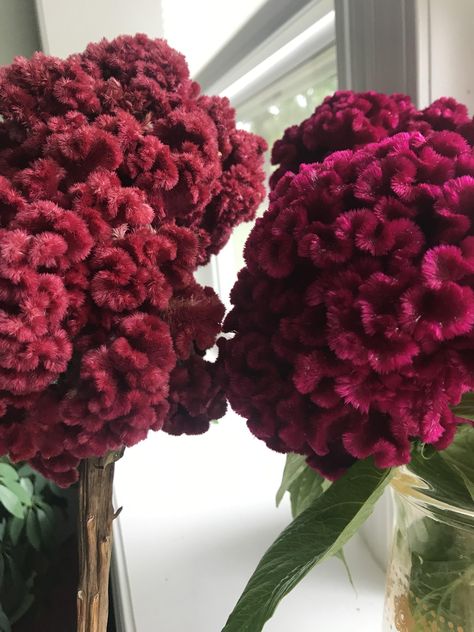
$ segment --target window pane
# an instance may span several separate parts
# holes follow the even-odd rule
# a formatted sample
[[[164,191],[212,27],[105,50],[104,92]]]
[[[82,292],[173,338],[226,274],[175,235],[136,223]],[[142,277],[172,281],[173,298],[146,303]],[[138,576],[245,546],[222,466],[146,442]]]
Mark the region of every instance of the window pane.
[[[192,77],[196,75],[214,56],[218,50],[227,43],[260,8],[267,0],[240,0],[229,8],[229,3],[221,0],[201,0],[194,2],[187,0],[161,0],[164,37],[171,45],[186,56]]]
[[[268,143],[269,150],[266,156],[266,168],[267,180],[274,168],[270,163],[270,154],[272,145],[283,133],[286,128],[308,117],[327,95],[335,91],[337,87],[336,48],[333,46],[283,77],[263,91],[253,97],[237,109],[238,126],[263,136]],[[229,243],[219,257],[219,266],[220,288],[223,300],[228,299],[228,292],[234,283],[237,272],[244,266],[243,249],[246,240],[252,228],[253,223],[246,223],[238,226],[234,231]],[[261,215],[267,207],[266,199],[257,213]]]

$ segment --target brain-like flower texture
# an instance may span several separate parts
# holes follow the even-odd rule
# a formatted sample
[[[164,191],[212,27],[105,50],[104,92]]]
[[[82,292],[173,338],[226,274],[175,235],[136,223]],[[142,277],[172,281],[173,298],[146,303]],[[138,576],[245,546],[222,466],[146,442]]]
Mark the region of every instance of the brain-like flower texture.
[[[456,130],[469,123],[467,108],[451,98],[441,98],[422,111],[417,110],[407,95],[401,94],[386,95],[371,91],[359,93],[350,91],[338,91],[325,99],[321,105],[317,107],[312,115],[297,125],[288,128],[281,139],[276,141],[272,149],[272,164],[279,165],[269,180],[273,189],[279,180],[288,170],[297,173],[300,165],[319,162],[335,151],[358,148],[372,142],[376,142],[403,131],[419,131],[426,134],[434,130]]]
[[[450,443],[460,420],[450,410],[474,384],[474,152],[471,144],[472,124],[463,120],[452,132],[444,124],[439,132],[423,111],[412,118],[415,131],[396,134],[354,150],[335,151],[321,162],[301,166],[298,173],[282,175],[270,196],[270,208],[256,223],[245,248],[246,267],[241,271],[231,297],[234,306],[223,327],[236,335],[220,345],[228,379],[227,390],[231,406],[246,418],[251,431],[275,450],[305,454],[310,465],[332,480],[338,477],[356,460],[372,456],[380,468],[408,463],[414,439],[442,449]],[[434,106],[430,112],[435,120],[440,120]]]
[[[214,292],[197,284],[193,273],[226,243],[234,224],[252,218],[263,195],[263,139],[236,129],[234,112],[225,98],[201,96],[198,85],[190,79],[184,58],[164,42],[138,35],[90,45],[84,53],[62,60],[36,53],[31,60],[20,58],[0,72],[0,452],[16,460],[25,460],[64,486],[76,480],[79,460],[143,440],[149,430],[162,428],[174,434],[203,432],[226,409],[215,366],[203,359],[219,332],[224,309]]]

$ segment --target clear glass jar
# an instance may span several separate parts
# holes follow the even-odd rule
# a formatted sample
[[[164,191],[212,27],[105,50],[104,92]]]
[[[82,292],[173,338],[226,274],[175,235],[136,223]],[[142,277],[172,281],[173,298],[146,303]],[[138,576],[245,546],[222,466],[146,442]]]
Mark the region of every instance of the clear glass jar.
[[[390,565],[388,569],[384,613],[384,632],[474,632],[474,511],[438,500],[434,489],[407,468],[400,468],[391,484],[395,501],[395,528]],[[425,494],[429,487],[430,495]]]

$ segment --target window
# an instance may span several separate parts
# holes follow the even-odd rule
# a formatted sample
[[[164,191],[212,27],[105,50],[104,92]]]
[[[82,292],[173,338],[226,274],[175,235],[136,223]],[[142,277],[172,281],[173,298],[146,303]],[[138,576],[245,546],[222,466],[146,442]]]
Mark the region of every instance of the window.
[[[335,36],[335,15],[332,2],[328,0],[317,0],[307,3],[298,11],[270,37],[270,41],[261,43],[253,53],[245,57],[227,71],[223,69],[223,76],[212,82],[206,90],[210,92],[219,91],[221,95],[228,96],[235,107],[239,126],[244,129],[259,134],[267,141],[269,148],[266,158],[266,171],[268,177],[273,169],[270,162],[271,147],[288,126],[299,122],[310,115],[326,96],[337,89],[337,70]],[[229,295],[238,273],[244,264],[243,254],[244,244],[254,224],[246,222],[234,229],[231,239],[218,256],[213,259],[207,268],[198,271],[198,277],[201,282],[213,285],[226,307],[230,306]],[[268,2],[255,17],[256,22],[262,19],[260,15],[279,3]],[[268,205],[266,199],[256,215],[262,214]],[[205,68],[202,74],[205,82],[208,73]]]
[[[250,98],[237,108],[238,126],[262,136],[269,145],[265,166],[268,177],[274,168],[270,162],[271,148],[274,142],[281,137],[285,129],[309,116],[325,97],[337,89],[336,51],[333,44],[328,49],[277,80],[264,90]],[[226,284],[232,286],[238,271],[244,266],[243,251],[245,242],[252,228],[253,223],[243,223],[235,229],[228,245],[221,256],[226,265]],[[228,297],[220,279],[221,298],[225,301]],[[266,200],[258,212],[263,213],[267,206]]]

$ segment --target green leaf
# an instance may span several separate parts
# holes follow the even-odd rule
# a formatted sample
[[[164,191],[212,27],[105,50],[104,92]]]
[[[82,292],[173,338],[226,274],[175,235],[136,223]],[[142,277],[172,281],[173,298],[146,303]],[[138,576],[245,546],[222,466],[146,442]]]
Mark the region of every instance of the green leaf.
[[[276,495],[276,505],[279,506],[285,494],[307,466],[306,463],[306,457],[298,454],[291,453],[287,455],[284,469],[281,484]]]
[[[62,488],[59,488],[56,484],[49,480],[48,481],[47,479],[46,484],[49,490],[56,496],[60,498],[64,497],[64,491],[66,491]]]
[[[290,489],[290,493],[292,513],[293,517],[297,516],[308,508],[325,490],[325,479],[313,469],[306,465],[299,477],[295,480]]]
[[[46,511],[40,507],[36,507],[36,516],[43,542],[49,543],[54,529],[54,524]]]
[[[36,475],[36,473],[27,463],[21,465],[18,469],[18,475],[20,478],[25,477],[29,477],[33,475]]]
[[[0,503],[13,515],[19,518],[24,518],[24,509],[21,503],[15,494],[3,485],[0,485]]]
[[[33,548],[40,551],[41,546],[40,529],[36,513],[33,508],[28,511],[26,522],[26,530],[27,538]]]
[[[323,493],[330,487],[331,483],[307,465],[305,456],[291,453],[287,456],[282,482],[277,494],[276,501],[278,506],[282,499],[285,492],[288,491],[290,495],[292,513],[293,519],[305,510]],[[336,555],[342,562],[345,568],[350,583],[354,587],[353,579],[342,548]]]
[[[474,428],[470,424],[460,425],[457,431],[454,440],[448,448],[440,452],[440,455],[463,481],[474,502]]]
[[[448,463],[445,457],[441,456],[442,452],[434,453],[428,458],[424,458],[420,451],[413,451],[409,469],[421,478],[423,482],[420,485],[420,491],[427,496],[447,505],[454,505],[462,509],[473,510],[473,500],[467,488],[463,479]]]
[[[337,557],[342,563],[344,567],[349,581],[351,585],[355,592],[356,592],[356,590],[351,571],[344,553],[344,551],[342,547],[338,552],[335,553],[335,557]]]
[[[448,462],[450,466],[453,470],[463,480],[466,487],[474,503],[474,483],[473,479],[469,478],[465,471],[460,467],[456,464],[452,462]]]
[[[470,392],[463,395],[460,404],[452,408],[454,414],[465,419],[474,420],[474,393]]]
[[[34,483],[34,494],[37,495],[41,495],[43,491],[47,484],[47,480],[42,476],[38,474],[36,474],[33,479]],[[32,481],[29,478],[25,480],[27,480]]]
[[[469,594],[473,591],[470,587],[474,570],[474,556],[473,537],[469,530],[453,528],[451,524],[436,520],[428,516],[414,521],[404,530],[403,537],[409,542],[410,562],[409,590],[411,611],[415,620],[415,629],[425,629],[426,620],[425,616],[427,611],[434,611],[438,618],[443,617],[450,622],[454,630],[463,629],[467,631],[472,629],[472,619],[466,606],[471,600]]]
[[[20,593],[24,588],[24,583],[17,560],[10,554],[6,554],[7,565],[9,569],[11,585],[12,585],[12,591],[16,594]]]
[[[25,491],[29,496],[31,500],[31,498],[36,490],[34,490],[33,484],[29,477],[22,477],[20,481],[21,486],[22,486]]]
[[[0,463],[0,478],[9,480],[7,479],[18,481],[18,474],[14,467],[12,465],[5,463]]]
[[[9,521],[9,533],[12,544],[15,546],[18,544],[19,538],[25,524],[25,520],[15,517]]]
[[[47,519],[52,523],[56,522],[58,519],[56,515],[54,510],[56,507],[54,509],[44,501],[37,500],[36,503],[37,507],[41,508],[47,515]]]
[[[290,494],[293,518],[305,510],[330,484],[319,474],[306,464],[306,457],[298,454],[288,454],[284,470],[281,484],[276,496],[276,503],[278,507],[284,495],[288,491]]]
[[[10,480],[4,480],[3,483],[18,499],[21,503],[27,506],[31,506],[31,496],[22,484],[14,480],[8,479]]]
[[[317,564],[338,552],[360,527],[370,514],[375,503],[381,495],[392,475],[390,470],[381,471],[374,466],[371,459],[355,463],[344,476],[334,483],[286,528],[264,555],[227,622],[222,632],[260,632],[266,622],[272,615],[281,599],[288,594],[309,571]]]

